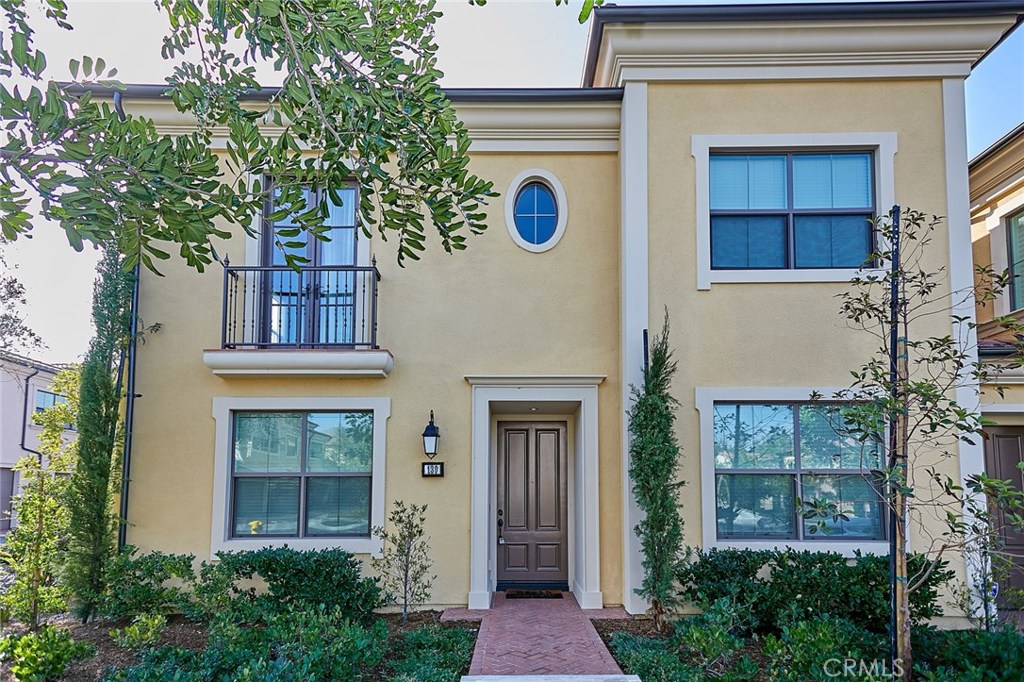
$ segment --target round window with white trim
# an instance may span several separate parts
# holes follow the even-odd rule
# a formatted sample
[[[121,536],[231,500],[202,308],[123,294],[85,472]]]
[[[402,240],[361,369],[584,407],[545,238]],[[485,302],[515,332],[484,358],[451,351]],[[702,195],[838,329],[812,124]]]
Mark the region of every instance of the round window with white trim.
[[[549,250],[555,246],[564,232],[566,221],[566,202],[564,190],[555,176],[548,171],[533,169],[522,173],[513,180],[506,195],[505,205],[506,223],[513,241],[522,248],[535,253]]]

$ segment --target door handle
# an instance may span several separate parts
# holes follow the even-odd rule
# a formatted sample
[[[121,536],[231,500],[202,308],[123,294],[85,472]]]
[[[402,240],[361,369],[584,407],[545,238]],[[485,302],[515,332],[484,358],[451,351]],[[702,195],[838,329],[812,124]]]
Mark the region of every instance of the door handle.
[[[503,510],[498,510],[498,518],[497,522],[498,532],[498,545],[504,545],[505,543],[503,536],[503,526],[504,524],[502,516],[503,516]]]

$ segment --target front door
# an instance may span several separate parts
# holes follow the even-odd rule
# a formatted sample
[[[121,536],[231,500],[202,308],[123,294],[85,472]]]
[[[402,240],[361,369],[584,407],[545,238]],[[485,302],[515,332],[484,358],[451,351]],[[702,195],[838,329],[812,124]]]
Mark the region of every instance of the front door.
[[[1024,460],[1024,427],[987,427],[985,431],[987,436],[985,444],[986,464],[987,474],[994,478],[1010,481],[1017,490],[1024,490],[1024,473],[1017,465]],[[1013,527],[1003,522],[1001,513],[997,512],[997,522],[1001,527],[1001,538],[1007,554],[1013,558],[1013,564],[1009,571],[1009,575],[1001,578],[1004,582],[1000,586],[1002,591],[1009,587],[1019,590],[1024,588],[1024,535]]]
[[[497,458],[497,522],[498,528],[497,571],[498,590],[514,587],[556,589],[568,589],[567,480],[566,426],[564,422],[541,422],[537,423],[500,423]]]

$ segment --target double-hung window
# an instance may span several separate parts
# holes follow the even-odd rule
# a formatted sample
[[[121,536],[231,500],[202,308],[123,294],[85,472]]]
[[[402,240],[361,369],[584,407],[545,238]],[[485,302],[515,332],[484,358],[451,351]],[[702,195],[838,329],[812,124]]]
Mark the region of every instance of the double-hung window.
[[[1008,262],[1010,274],[1013,278],[1010,292],[1011,310],[1016,310],[1024,307],[1024,210],[1010,217],[1008,221],[1007,230],[1009,257]]]
[[[880,448],[877,442],[863,442],[847,433],[840,404],[715,402],[713,412],[716,523],[718,540],[882,540],[886,537],[885,503],[879,491]],[[805,518],[798,500],[807,505],[815,501],[829,502],[831,514]]]
[[[310,411],[276,412],[237,411],[232,413],[231,503],[230,537],[274,536],[289,538],[338,537],[369,537],[371,521],[371,495],[373,470],[374,416],[372,411]]]
[[[875,248],[871,221],[875,216],[874,155],[872,151],[744,152],[711,152],[709,159],[711,270],[851,269],[867,265]]]

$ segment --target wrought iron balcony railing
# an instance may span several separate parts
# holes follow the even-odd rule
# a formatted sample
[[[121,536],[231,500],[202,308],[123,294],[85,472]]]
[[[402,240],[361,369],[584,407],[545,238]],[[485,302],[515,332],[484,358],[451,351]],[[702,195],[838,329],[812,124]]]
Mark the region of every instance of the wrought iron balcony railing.
[[[234,266],[225,263],[223,288],[222,349],[377,349],[377,297],[380,275],[375,265],[369,266],[313,266],[296,269],[285,266]]]

